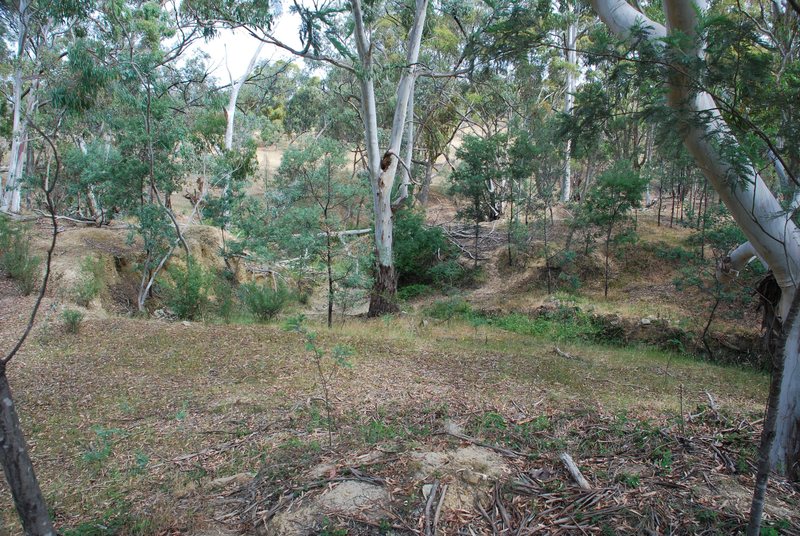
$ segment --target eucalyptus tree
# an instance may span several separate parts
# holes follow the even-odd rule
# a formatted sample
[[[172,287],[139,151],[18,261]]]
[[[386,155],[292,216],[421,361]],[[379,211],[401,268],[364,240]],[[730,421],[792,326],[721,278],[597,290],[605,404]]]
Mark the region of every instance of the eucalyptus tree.
[[[456,152],[459,164],[450,176],[450,193],[464,198],[467,203],[458,209],[458,217],[473,223],[473,250],[472,255],[474,268],[478,267],[480,256],[479,248],[480,230],[480,222],[496,219],[496,208],[497,200],[493,195],[496,189],[486,185],[505,183],[508,177],[508,156],[507,151],[508,135],[499,133],[485,138],[468,135],[463,139],[463,143]]]
[[[0,17],[7,32],[7,39],[13,42],[13,53],[7,58],[12,68],[10,88],[6,88],[12,112],[11,141],[8,170],[0,203],[0,210],[19,214],[21,207],[21,195],[29,154],[30,124],[39,109],[50,104],[49,92],[53,89],[47,83],[53,80],[49,76],[58,71],[62,59],[66,56],[68,47],[80,35],[83,20],[94,4],[92,0],[78,0],[70,2],[57,2],[50,0],[16,0],[0,4]]]
[[[277,39],[271,27],[274,13],[266,6],[257,2],[244,2],[232,6],[198,0],[186,3],[185,9],[190,10],[206,28],[211,29],[220,24],[243,28],[259,39],[310,60],[325,62],[356,77],[359,87],[359,112],[363,123],[367,165],[373,196],[374,228],[376,260],[374,284],[371,296],[369,315],[374,316],[398,310],[394,300],[397,284],[392,247],[392,229],[393,225],[392,194],[399,163],[408,102],[416,79],[421,41],[429,6],[428,0],[417,0],[413,6],[403,5],[392,6],[400,16],[380,16],[385,7],[382,3],[365,5],[359,0],[327,3],[313,8],[296,5],[294,9],[302,20],[301,32],[302,48],[296,49]],[[382,152],[378,121],[375,85],[386,69],[398,69],[399,76],[387,147]],[[406,20],[408,35],[403,44],[404,53],[400,66],[385,65],[381,60],[388,52],[377,46],[380,42],[379,29],[382,24],[396,24]]]
[[[600,175],[588,194],[586,201],[581,207],[586,214],[585,222],[600,228],[604,241],[604,296],[608,298],[609,278],[610,272],[609,268],[610,248],[614,233],[617,227],[624,223],[630,210],[640,207],[646,181],[627,161],[621,160]]]
[[[612,32],[631,43],[637,43],[637,53],[655,56],[659,65],[666,65],[661,75],[668,90],[667,101],[674,114],[674,129],[749,240],[732,254],[728,267],[735,270],[757,254],[772,271],[781,294],[776,312],[782,325],[782,334],[778,341],[770,398],[762,443],[761,466],[770,465],[795,478],[800,470],[800,360],[800,295],[797,291],[797,278],[800,274],[800,233],[791,211],[786,211],[763,178],[753,154],[748,154],[748,144],[739,140],[752,141],[748,133],[753,134],[772,152],[776,159],[782,159],[781,150],[748,113],[728,98],[730,94],[716,93],[707,76],[716,56],[707,39],[709,26],[705,17],[709,7],[705,0],[668,0],[663,3],[667,27],[648,17],[623,0],[593,0],[593,7]],[[760,517],[766,473],[763,469],[758,477],[762,496],[754,501],[754,519]],[[749,49],[762,53],[758,40],[749,40]],[[786,102],[782,105],[794,108],[797,102]],[[758,534],[757,523],[748,532]]]
[[[187,25],[172,5],[161,6],[151,3],[111,2],[97,5],[89,27],[68,53],[68,63],[78,79],[92,79],[92,73],[103,73],[106,84],[101,93],[104,106],[91,110],[95,122],[85,121],[76,137],[84,161],[102,151],[105,161],[117,163],[105,173],[95,175],[93,197],[108,210],[134,217],[134,231],[141,238],[144,252],[137,302],[138,309],[142,310],[158,275],[178,246],[182,246],[188,256],[188,247],[170,202],[171,194],[182,188],[193,144],[185,142],[191,129],[189,122],[196,115],[187,113],[198,96],[195,87],[208,76],[195,62],[179,64],[189,45],[201,35],[198,28]],[[54,101],[78,106],[83,96],[80,85],[56,94]],[[101,124],[100,135],[91,140],[92,126]],[[81,158],[72,156],[72,169],[80,169]],[[82,137],[90,138],[90,143],[83,144]]]
[[[349,174],[346,169],[347,153],[344,146],[333,140],[322,137],[303,140],[301,148],[291,148],[285,152],[278,173],[274,195],[277,196],[276,213],[272,225],[274,241],[291,256],[299,256],[306,262],[319,259],[324,266],[327,288],[327,326],[332,327],[333,312],[337,283],[349,276],[357,261],[353,259],[344,246],[345,235],[363,231],[347,229],[352,222],[347,217],[353,213],[352,204],[357,202],[367,184],[359,181],[358,175]]]

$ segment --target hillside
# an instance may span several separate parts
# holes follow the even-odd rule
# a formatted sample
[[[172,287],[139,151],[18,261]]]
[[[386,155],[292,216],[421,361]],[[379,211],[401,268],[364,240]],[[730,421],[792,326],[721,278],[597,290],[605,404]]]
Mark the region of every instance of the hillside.
[[[707,313],[707,299],[689,292],[677,300],[671,282],[679,266],[652,257],[652,250],[683,244],[689,231],[656,227],[642,215],[640,257],[623,261],[641,265],[615,280],[607,301],[595,273],[578,291],[547,296],[537,265],[507,269],[499,244],[478,283],[454,296],[432,295],[406,303],[403,314],[378,320],[344,317],[329,332],[312,317],[306,328],[316,332],[324,383],[303,334],[283,330],[281,319],[270,324],[169,321],[131,317],[124,286],[134,262],[121,230],[64,227],[54,265],[56,276],[34,335],[8,371],[42,485],[59,529],[68,535],[151,534],[229,535],[240,534],[489,534],[512,530],[554,533],[698,533],[742,530],[753,484],[754,457],[769,377],[755,368],[714,364],[646,336],[680,328],[690,340]],[[90,307],[77,335],[66,332],[58,314],[71,303],[72,268],[88,253],[105,259],[107,287]],[[772,480],[766,514],[769,526],[786,535],[800,532],[800,495],[788,483]],[[7,281],[2,287],[2,333],[8,342],[19,332],[32,302]],[[187,234],[197,257],[209,266],[217,265],[213,229],[198,227]],[[755,309],[737,320],[722,319],[714,330],[719,337],[758,332],[748,322],[755,318]],[[9,494],[2,492],[3,527],[10,535],[19,531]],[[576,461],[590,489],[579,488],[559,457],[565,451]],[[330,357],[336,344],[353,348],[345,366]],[[608,319],[623,326],[609,338]],[[324,386],[332,414],[329,421]]]

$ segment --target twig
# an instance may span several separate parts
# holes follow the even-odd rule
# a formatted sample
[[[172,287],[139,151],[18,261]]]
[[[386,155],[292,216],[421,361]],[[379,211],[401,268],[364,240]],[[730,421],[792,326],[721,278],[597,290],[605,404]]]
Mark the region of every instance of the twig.
[[[475,445],[487,448],[495,451],[507,457],[520,457],[525,456],[525,454],[481,441],[461,433],[450,430],[445,430],[438,433],[452,436],[464,441],[466,441]]]
[[[436,536],[441,510],[447,493],[448,485],[444,484],[441,489],[440,496],[435,512],[433,522],[433,535]]]
[[[433,518],[432,513],[433,505],[439,486],[439,481],[435,480],[433,483],[427,499],[424,514],[425,518],[424,527],[425,536],[433,536],[435,530],[433,524]]]

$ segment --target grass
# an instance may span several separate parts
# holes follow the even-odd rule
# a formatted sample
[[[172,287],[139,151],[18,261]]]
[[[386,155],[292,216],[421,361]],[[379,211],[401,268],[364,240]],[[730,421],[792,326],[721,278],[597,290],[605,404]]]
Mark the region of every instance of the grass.
[[[177,527],[202,527],[213,514],[206,485],[217,476],[258,471],[267,459],[280,479],[311,466],[325,454],[324,424],[307,401],[319,391],[299,338],[274,326],[165,323],[119,318],[87,321],[77,335],[53,340],[48,346],[28,345],[13,371],[12,380],[41,481],[61,528],[73,535],[96,534],[99,526],[113,527],[115,534],[145,534]],[[546,436],[563,425],[553,418],[552,408],[576,403],[610,412],[625,410],[644,415],[674,415],[679,407],[679,385],[684,385],[684,402],[688,408],[703,403],[707,389],[725,409],[757,412],[763,405],[768,379],[761,373],[713,365],[646,348],[622,348],[595,344],[568,330],[559,347],[578,359],[566,359],[553,352],[552,328],[508,329],[511,324],[476,327],[463,319],[424,326],[411,315],[385,320],[350,322],[333,330],[318,329],[320,345],[348,344],[354,348],[353,369],[339,370],[331,381],[338,398],[339,441],[353,449],[372,448],[402,449],[431,439],[430,433],[446,415],[465,407],[507,407],[511,400],[527,405],[542,399],[534,419],[522,425],[509,422],[502,412],[486,413],[470,424],[472,432],[517,447],[534,444],[543,452],[563,446]],[[4,526],[17,527],[9,496],[3,495],[0,505]],[[426,393],[424,408],[416,396],[409,398],[409,393]],[[663,452],[653,458],[668,466]],[[622,433],[632,433],[624,423]]]

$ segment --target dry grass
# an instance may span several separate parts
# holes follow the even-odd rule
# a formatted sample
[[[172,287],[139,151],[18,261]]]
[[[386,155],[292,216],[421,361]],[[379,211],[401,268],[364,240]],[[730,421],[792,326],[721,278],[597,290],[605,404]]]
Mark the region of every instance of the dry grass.
[[[118,523],[118,533],[195,533],[225,510],[211,498],[219,496],[212,484],[219,477],[257,471],[299,438],[315,454],[326,437],[313,399],[320,392],[300,337],[274,326],[186,324],[116,318],[89,320],[78,335],[68,336],[55,326],[39,333],[14,362],[10,374],[38,473],[56,520],[62,528],[88,523]],[[339,342],[354,347],[353,368],[338,370],[334,380],[335,406],[343,426],[357,430],[385,408],[415,419],[425,407],[448,407],[451,414],[464,415],[485,411],[511,412],[520,407],[546,414],[577,405],[608,415],[623,411],[665,422],[679,411],[682,384],[684,410],[703,404],[709,391],[724,410],[751,417],[761,409],[768,379],[751,371],[719,367],[640,348],[625,349],[574,343],[561,346],[576,359],[566,359],[554,352],[552,342],[457,323],[420,325],[419,318],[407,316],[383,321],[353,321],[329,333],[320,328],[319,345],[328,348]],[[16,527],[8,492],[2,491],[3,527]],[[20,319],[2,323],[7,339]],[[338,452],[359,446],[343,440]],[[22,299],[16,309],[29,305]]]

